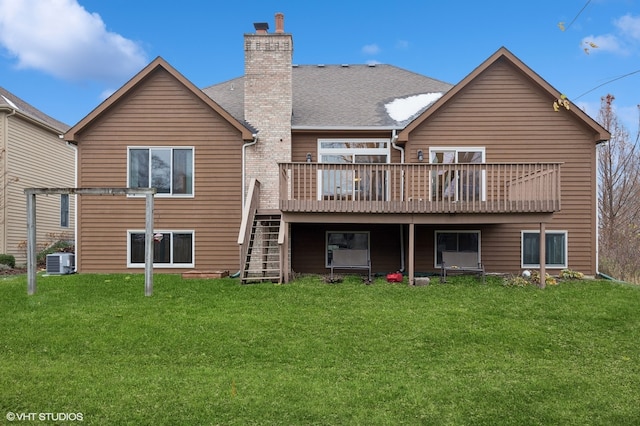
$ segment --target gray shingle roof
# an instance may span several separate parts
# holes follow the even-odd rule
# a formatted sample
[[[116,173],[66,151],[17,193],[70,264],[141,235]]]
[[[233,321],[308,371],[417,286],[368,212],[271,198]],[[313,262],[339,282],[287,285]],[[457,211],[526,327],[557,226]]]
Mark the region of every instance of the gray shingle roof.
[[[366,65],[336,65],[318,66],[306,65],[293,67],[293,109],[292,126],[300,128],[335,128],[403,127],[428,107],[423,107],[408,118],[397,121],[390,116],[385,106],[396,99],[403,99],[426,93],[443,93],[449,90],[453,85],[393,66],[379,64],[374,66]],[[202,90],[238,120],[244,121],[243,105],[244,87],[243,77],[208,87]]]
[[[50,127],[61,133],[63,133],[70,128],[69,126],[53,118],[34,107],[0,86],[0,107],[5,107],[13,109],[20,113],[25,115]]]

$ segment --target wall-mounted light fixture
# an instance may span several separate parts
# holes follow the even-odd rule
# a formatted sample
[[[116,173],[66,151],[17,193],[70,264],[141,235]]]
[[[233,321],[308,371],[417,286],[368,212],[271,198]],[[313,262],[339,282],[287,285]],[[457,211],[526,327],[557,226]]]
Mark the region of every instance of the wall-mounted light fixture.
[[[422,150],[418,150],[417,153],[417,157],[419,162],[422,162],[424,159],[423,151]]]
[[[306,156],[306,161],[307,163],[311,163],[312,161],[312,155],[311,153],[307,153]]]

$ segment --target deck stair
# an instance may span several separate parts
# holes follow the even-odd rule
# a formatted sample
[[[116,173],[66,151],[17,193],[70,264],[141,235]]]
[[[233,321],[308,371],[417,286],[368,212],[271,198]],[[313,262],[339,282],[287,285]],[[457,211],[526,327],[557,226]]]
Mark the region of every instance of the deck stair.
[[[257,212],[254,218],[243,267],[241,278],[242,283],[261,282],[267,281],[274,282],[281,282],[281,254],[278,239],[280,228],[281,214],[269,212]]]

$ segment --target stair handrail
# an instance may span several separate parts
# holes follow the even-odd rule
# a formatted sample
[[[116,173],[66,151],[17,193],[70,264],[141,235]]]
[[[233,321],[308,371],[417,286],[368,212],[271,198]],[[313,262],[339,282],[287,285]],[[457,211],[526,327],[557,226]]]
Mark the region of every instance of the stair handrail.
[[[287,224],[281,217],[280,222],[278,238],[278,242],[280,255],[279,268],[280,270],[279,275],[280,279],[280,283],[289,281],[288,266],[288,253],[285,252],[285,249],[289,246],[285,245],[287,234]]]
[[[244,271],[244,264],[248,249],[248,243],[251,233],[251,229],[258,208],[261,183],[257,179],[253,178],[250,182],[246,200],[243,209],[242,218],[238,236],[238,241],[240,252],[240,257],[239,261],[240,267],[240,271]]]

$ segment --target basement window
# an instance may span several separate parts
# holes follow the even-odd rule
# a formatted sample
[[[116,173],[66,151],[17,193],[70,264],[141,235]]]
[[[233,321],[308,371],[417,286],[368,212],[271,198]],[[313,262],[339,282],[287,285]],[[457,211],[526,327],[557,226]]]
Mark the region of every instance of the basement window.
[[[171,267],[190,268],[194,267],[194,231],[156,231],[154,234],[154,252],[153,267]],[[144,268],[145,264],[145,231],[128,231],[128,267],[134,268],[139,267]]]
[[[567,231],[547,231],[545,234],[545,260],[546,268],[567,268],[567,240]],[[521,238],[522,243],[521,246],[522,252],[521,254],[522,268],[540,268],[540,231],[522,231]]]
[[[470,231],[455,231],[435,231],[435,267],[437,268],[441,267],[442,261],[442,252],[445,251],[470,252],[478,253],[478,259],[480,259],[480,240],[481,232],[476,230]]]
[[[325,259],[326,267],[329,268],[331,264],[333,256],[333,250],[353,250],[360,249],[369,250],[369,232],[367,231],[352,232],[334,231],[327,231],[326,236],[326,257]]]

